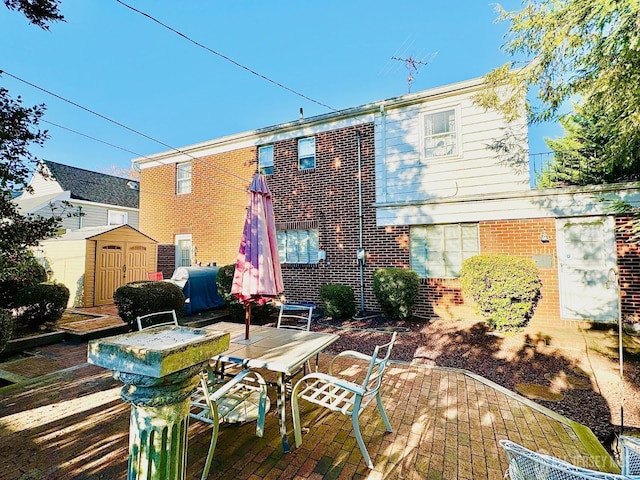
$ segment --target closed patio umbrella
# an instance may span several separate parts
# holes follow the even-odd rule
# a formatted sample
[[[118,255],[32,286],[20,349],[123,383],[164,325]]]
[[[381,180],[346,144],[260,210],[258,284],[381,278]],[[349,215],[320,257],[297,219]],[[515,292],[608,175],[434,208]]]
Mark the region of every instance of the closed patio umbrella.
[[[284,290],[278,252],[277,240],[271,195],[264,176],[256,173],[249,189],[249,201],[245,223],[236,264],[231,291],[233,295],[245,304],[245,340],[249,340],[249,329],[252,303],[263,305],[273,298],[277,297]]]

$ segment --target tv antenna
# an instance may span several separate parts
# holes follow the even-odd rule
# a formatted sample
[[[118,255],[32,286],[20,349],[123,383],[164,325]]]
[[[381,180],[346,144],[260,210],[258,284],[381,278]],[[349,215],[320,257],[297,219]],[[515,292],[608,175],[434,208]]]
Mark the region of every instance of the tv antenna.
[[[408,93],[412,92],[411,91],[411,86],[414,80],[414,75],[417,74],[420,68],[430,63],[434,59],[438,52],[437,52],[427,55],[419,59],[409,56],[405,58],[400,57],[395,55],[390,58],[393,60],[400,61],[404,62],[408,72],[407,81]]]

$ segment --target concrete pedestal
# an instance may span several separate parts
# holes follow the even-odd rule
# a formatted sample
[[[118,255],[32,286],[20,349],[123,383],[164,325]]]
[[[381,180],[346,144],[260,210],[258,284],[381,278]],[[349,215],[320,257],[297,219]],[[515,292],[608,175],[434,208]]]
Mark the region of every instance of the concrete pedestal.
[[[186,476],[187,436],[189,420],[189,400],[199,381],[199,374],[210,358],[227,350],[229,346],[229,333],[173,326],[152,329],[93,341],[89,343],[88,362],[113,370],[113,376],[124,383],[120,397],[131,405],[128,480],[182,480]]]

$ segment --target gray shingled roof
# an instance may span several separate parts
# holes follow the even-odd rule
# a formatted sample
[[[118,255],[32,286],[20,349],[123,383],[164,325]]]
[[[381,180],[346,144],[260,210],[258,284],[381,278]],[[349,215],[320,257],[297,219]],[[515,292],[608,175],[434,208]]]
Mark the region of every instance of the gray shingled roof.
[[[127,179],[48,161],[44,162],[55,179],[64,191],[70,191],[72,199],[82,200],[106,204],[134,208],[139,208],[139,190],[131,188],[127,185],[133,183],[137,186],[138,182]]]

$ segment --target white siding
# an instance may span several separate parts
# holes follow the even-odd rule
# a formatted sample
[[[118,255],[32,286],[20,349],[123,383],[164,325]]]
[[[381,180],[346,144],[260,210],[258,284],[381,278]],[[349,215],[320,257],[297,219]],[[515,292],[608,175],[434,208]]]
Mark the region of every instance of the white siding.
[[[43,178],[39,171],[36,171],[33,176],[30,182],[30,185],[33,189],[33,194],[26,192],[23,193],[23,197],[28,198],[30,197],[41,196],[57,193],[61,193],[64,191],[61,187],[58,182],[52,179],[48,179]]]
[[[530,190],[528,168],[516,168],[501,161],[487,146],[501,136],[506,126],[500,115],[494,112],[487,112],[475,106],[472,101],[473,92],[469,92],[403,107],[387,109],[385,116],[377,114],[375,119],[376,139],[376,197],[378,205],[400,202],[417,202],[475,195],[502,194],[506,192],[526,192]],[[443,158],[422,158],[421,147],[421,125],[420,116],[425,112],[454,108],[459,112],[457,129],[460,136],[460,155]],[[526,124],[522,122],[515,127],[524,135],[523,149],[526,150]]]
[[[75,230],[79,228],[86,227],[104,226],[108,224],[108,211],[113,210],[124,211],[128,213],[128,219],[127,224],[137,229],[139,224],[139,211],[136,209],[129,209],[121,207],[102,205],[85,202],[70,201],[71,206],[66,206],[58,202],[54,202],[54,207],[56,214],[62,216],[61,228],[68,230]],[[47,205],[33,213],[45,217],[52,217],[51,206]],[[82,217],[67,215],[76,214],[81,206]]]
[[[516,193],[490,197],[471,197],[447,200],[416,205],[407,204],[402,206],[377,208],[377,226],[436,224],[487,221],[530,218],[550,218],[595,215],[603,215],[611,213],[608,208],[609,203],[600,200],[601,194],[610,199],[623,199],[635,206],[640,206],[640,189],[621,189],[617,192],[610,185],[606,190],[594,189],[589,190],[572,189],[535,191],[521,194]]]
[[[56,282],[64,284],[68,288],[70,292],[68,307],[79,307],[83,306],[83,297],[85,281],[85,274],[86,240],[78,240],[68,241],[52,240],[42,242],[44,253],[48,268],[52,270],[53,274],[53,278]]]

